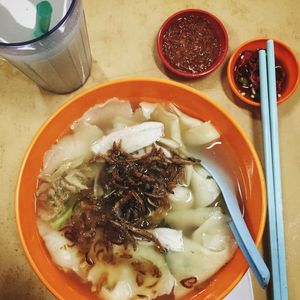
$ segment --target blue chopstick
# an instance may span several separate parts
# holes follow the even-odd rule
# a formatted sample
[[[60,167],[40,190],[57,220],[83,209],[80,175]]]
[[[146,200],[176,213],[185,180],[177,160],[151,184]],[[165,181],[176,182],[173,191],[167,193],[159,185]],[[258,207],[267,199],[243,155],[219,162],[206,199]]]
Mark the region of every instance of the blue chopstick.
[[[276,210],[274,200],[274,185],[273,172],[271,134],[270,125],[269,104],[268,81],[267,76],[266,50],[260,50],[258,54],[259,56],[259,71],[260,91],[262,123],[263,135],[264,147],[265,169],[266,181],[267,185],[268,207],[268,219],[269,223],[270,243],[270,247],[272,268],[271,272],[272,274],[271,278],[273,290],[273,294],[278,296],[278,298],[273,298],[280,300],[280,292],[279,265],[279,258],[277,241]]]
[[[261,110],[262,118],[263,139],[264,147],[264,151],[265,171],[267,192],[268,208],[268,217],[270,240],[270,249],[272,268],[271,272],[272,276],[271,277],[274,299],[275,300],[281,300],[280,295],[281,295],[280,288],[278,284],[279,280],[279,258],[277,241],[276,210],[274,199],[273,166],[272,161],[271,138],[269,107],[268,84],[267,75],[266,54],[265,50],[259,50],[259,65],[260,87]]]
[[[278,245],[279,263],[279,272],[281,291],[281,300],[288,300],[287,278],[286,273],[285,245],[284,238],[284,224],[283,220],[282,197],[281,183],[280,160],[279,147],[278,124],[277,99],[275,65],[274,40],[267,40],[267,61],[269,96],[269,104],[271,132],[272,159],[273,167],[274,189],[276,216],[276,221],[278,238],[277,241]]]
[[[261,108],[263,128],[264,153],[265,159],[265,169],[267,186],[268,202],[268,215],[270,239],[270,246],[272,269],[272,278],[273,300],[288,300],[285,254],[284,237],[282,209],[282,201],[279,153],[278,130],[277,107],[276,81],[275,76],[275,70],[274,47],[273,41],[267,41],[268,74],[267,71],[266,54],[265,50],[259,50],[260,91],[261,95]]]

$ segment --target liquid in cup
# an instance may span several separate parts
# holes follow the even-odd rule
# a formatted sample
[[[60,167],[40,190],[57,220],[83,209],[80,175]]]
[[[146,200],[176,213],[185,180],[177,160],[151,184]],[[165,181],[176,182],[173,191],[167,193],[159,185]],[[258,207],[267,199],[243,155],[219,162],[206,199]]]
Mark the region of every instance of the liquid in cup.
[[[61,17],[58,22],[57,11],[61,6],[57,7],[57,1],[52,1],[53,2],[54,22],[47,33],[34,39],[34,28],[23,30],[24,27],[18,27],[19,32],[23,32],[27,38],[31,31],[33,39],[28,41],[17,41],[18,37],[14,36],[14,39],[8,40],[7,36],[3,38],[0,31],[0,54],[38,84],[47,90],[57,93],[66,93],[71,92],[83,85],[89,76],[91,67],[91,54],[84,13],[81,0],[66,0],[62,2],[64,10],[59,12]],[[5,12],[5,6],[1,6],[9,1],[15,2],[20,0],[0,0],[0,18],[2,13]],[[27,1],[27,4],[31,3],[34,8],[39,1]],[[17,10],[19,6],[15,6]]]

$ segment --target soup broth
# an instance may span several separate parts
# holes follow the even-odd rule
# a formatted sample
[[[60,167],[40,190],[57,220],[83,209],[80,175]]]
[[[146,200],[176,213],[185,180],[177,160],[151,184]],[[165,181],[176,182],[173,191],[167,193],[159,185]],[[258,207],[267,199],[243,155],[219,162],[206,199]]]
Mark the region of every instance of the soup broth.
[[[109,99],[105,104],[92,107],[70,126],[71,132],[62,137],[45,153],[43,166],[38,179],[38,187],[36,192],[37,210],[37,220],[40,233],[53,260],[63,271],[76,274],[96,294],[105,299],[154,299],[160,296],[168,295],[177,298],[203,287],[209,278],[231,259],[236,249],[236,244],[227,224],[228,219],[219,187],[209,173],[201,166],[201,162],[192,156],[189,149],[203,147],[224,163],[228,146],[210,122],[203,122],[185,114],[172,104],[162,104],[143,102],[132,107],[128,100]],[[231,177],[240,179],[239,174],[230,174]]]

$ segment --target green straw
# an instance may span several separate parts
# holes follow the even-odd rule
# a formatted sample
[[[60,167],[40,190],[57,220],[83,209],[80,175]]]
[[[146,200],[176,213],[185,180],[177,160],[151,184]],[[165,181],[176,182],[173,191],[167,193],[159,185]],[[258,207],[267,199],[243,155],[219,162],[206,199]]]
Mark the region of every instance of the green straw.
[[[48,32],[50,25],[52,12],[53,10],[51,4],[47,1],[43,1],[36,5],[36,20],[34,32],[34,36],[37,37],[38,37]]]

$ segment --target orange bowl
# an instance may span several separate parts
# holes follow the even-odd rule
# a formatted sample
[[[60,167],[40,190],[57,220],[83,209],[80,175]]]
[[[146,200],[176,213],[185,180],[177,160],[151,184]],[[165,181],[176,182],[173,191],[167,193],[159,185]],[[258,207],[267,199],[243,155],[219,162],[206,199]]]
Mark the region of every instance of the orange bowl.
[[[53,143],[66,132],[73,121],[78,118],[89,108],[97,103],[101,103],[114,96],[130,100],[135,106],[140,100],[155,102],[171,102],[177,104],[182,111],[201,120],[211,120],[222,136],[221,153],[224,162],[230,162],[229,169],[235,181],[238,197],[244,207],[244,217],[255,242],[259,244],[263,234],[266,214],[266,205],[265,184],[262,169],[257,154],[241,128],[223,109],[203,94],[187,86],[167,80],[144,78],[135,78],[115,81],[100,85],[77,96],[61,107],[41,128],[30,145],[21,168],[16,193],[16,214],[18,229],[25,252],[30,263],[40,279],[57,298],[67,300],[100,299],[91,292],[89,287],[79,281],[74,275],[66,274],[57,267],[52,260],[37,230],[34,193],[36,188],[37,178],[41,168],[45,151],[50,148]],[[197,291],[193,291],[184,299],[223,299],[234,287],[242,277],[248,268],[247,263],[238,249],[230,262],[221,269],[206,282],[201,285]]]
[[[286,73],[286,82],[280,97],[277,102],[279,104],[285,102],[295,91],[298,85],[300,76],[299,71],[299,64],[295,55],[290,48],[281,42],[274,39],[275,56],[282,66]],[[230,86],[235,95],[242,101],[253,106],[260,107],[260,103],[252,100],[242,95],[238,87],[235,82],[234,77],[234,68],[238,58],[242,52],[246,50],[255,51],[259,49],[265,49],[266,47],[267,38],[260,38],[247,41],[238,47],[232,54],[227,67],[227,78]]]

